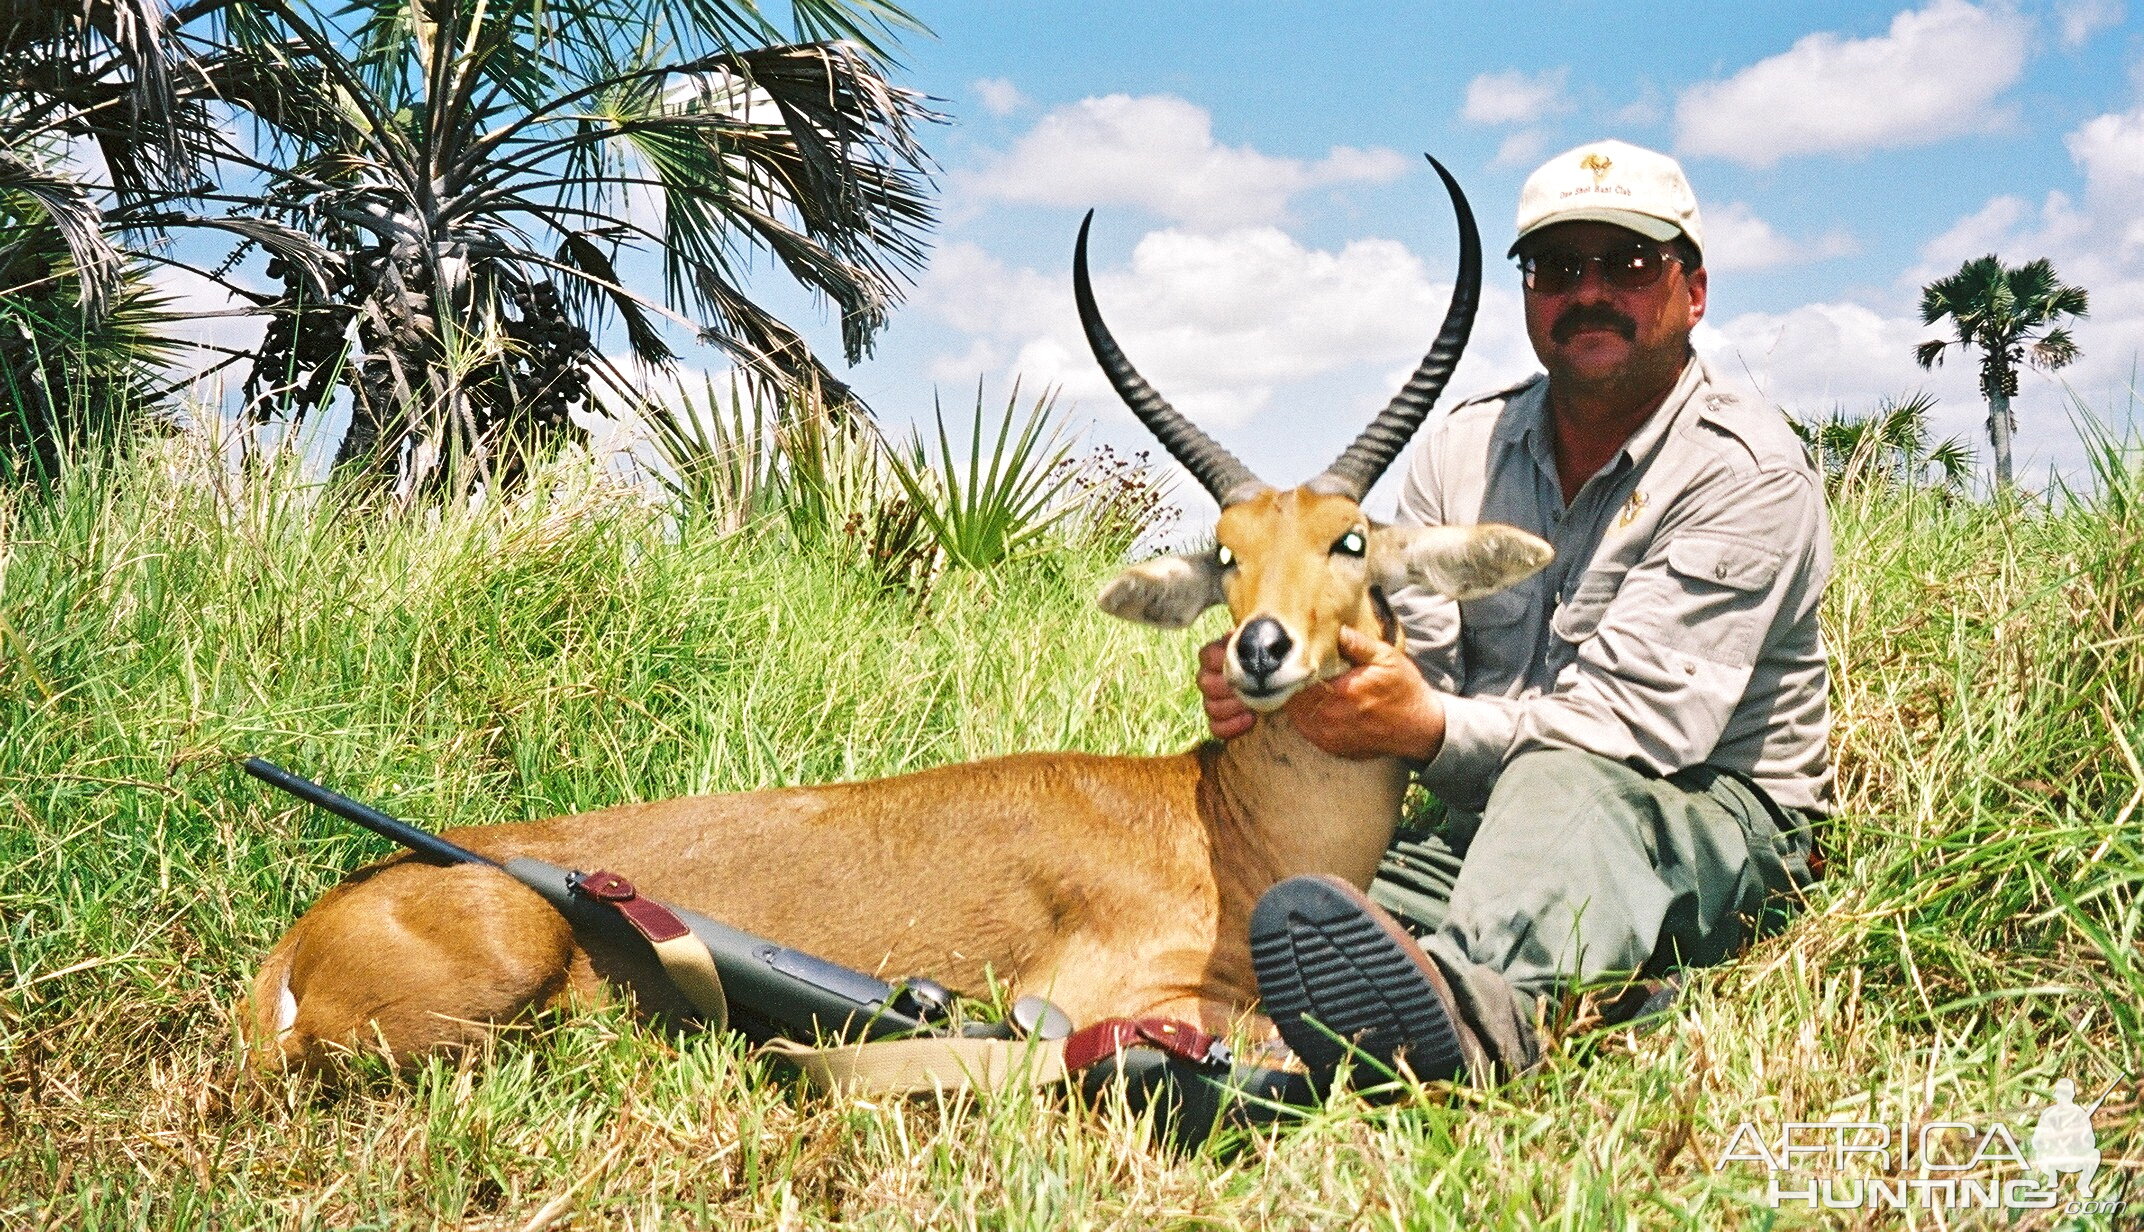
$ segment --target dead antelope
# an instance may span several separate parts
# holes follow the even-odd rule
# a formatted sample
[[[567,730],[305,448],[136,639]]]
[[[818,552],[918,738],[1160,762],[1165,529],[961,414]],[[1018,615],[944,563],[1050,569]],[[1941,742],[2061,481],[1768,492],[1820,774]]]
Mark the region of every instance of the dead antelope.
[[[1228,678],[1261,717],[1249,734],[1168,757],[1018,754],[875,781],[635,804],[537,822],[451,830],[444,836],[495,860],[517,856],[625,874],[646,894],[852,968],[980,990],[990,972],[1015,993],[1048,996],[1080,1026],[1111,1016],[1176,1018],[1221,1031],[1257,1000],[1246,925],[1260,893],[1287,876],[1324,872],[1366,887],[1396,823],[1408,771],[1395,759],[1352,761],[1324,754],[1296,732],[1279,706],[1302,685],[1343,671],[1339,629],[1396,637],[1383,594],[1420,585],[1466,600],[1513,584],[1547,562],[1548,545],[1510,527],[1395,528],[1370,524],[1358,503],[1420,425],[1455,365],[1471,325],[1480,279],[1479,237],[1459,186],[1438,166],[1457,212],[1462,241],[1459,280],[1437,342],[1401,392],[1327,472],[1297,489],[1275,490],[1169,406],[1133,369],[1101,320],[1088,278],[1084,222],[1074,257],[1077,306],[1095,355],[1135,414],[1223,507],[1212,549],[1135,564],[1102,590],[1101,607],[1122,618],[1178,629],[1221,602],[1232,612]],[[361,869],[322,898],[272,949],[254,982],[248,1024],[267,1064],[310,1064],[343,1047],[380,1047],[402,1059],[469,1042],[492,1024],[575,997],[595,1001],[624,986],[644,1012],[688,1009],[651,961],[577,932],[537,894],[497,870],[403,856]]]

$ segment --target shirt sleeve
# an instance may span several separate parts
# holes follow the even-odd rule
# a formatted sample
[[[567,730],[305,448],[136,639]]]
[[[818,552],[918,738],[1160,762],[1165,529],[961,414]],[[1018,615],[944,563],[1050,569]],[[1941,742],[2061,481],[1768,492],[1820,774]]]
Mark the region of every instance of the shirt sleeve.
[[[1422,587],[1405,587],[1387,596],[1397,620],[1405,632],[1404,649],[1430,685],[1442,692],[1456,692],[1464,682],[1460,651],[1461,613],[1456,601]],[[1420,443],[1414,449],[1401,488],[1394,523],[1406,526],[1436,526],[1446,524],[1433,451]]]
[[[1729,477],[1690,494],[1690,512],[1664,522],[1643,555],[1614,587],[1584,587],[1552,617],[1551,631],[1574,651],[1549,692],[1521,698],[1445,696],[1445,743],[1421,774],[1424,784],[1457,808],[1480,808],[1501,767],[1514,755],[1538,749],[1582,749],[1664,776],[1706,760],[1720,739],[1768,642],[1805,616],[1823,589],[1823,497],[1812,475],[1792,468]]]

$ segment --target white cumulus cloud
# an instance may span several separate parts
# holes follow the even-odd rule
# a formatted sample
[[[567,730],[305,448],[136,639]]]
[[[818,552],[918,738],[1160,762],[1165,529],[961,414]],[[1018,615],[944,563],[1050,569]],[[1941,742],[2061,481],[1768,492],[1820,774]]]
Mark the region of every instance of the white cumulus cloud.
[[[2020,197],[2005,195],[1990,199],[1982,208],[1964,217],[1923,245],[1917,262],[1901,276],[1901,282],[1909,287],[1917,287],[1956,270],[1962,262],[1991,252],[2007,240],[2030,211],[2030,204]]]
[[[1249,146],[1228,146],[1215,140],[1208,111],[1178,97],[1115,95],[1087,99],[1049,112],[1007,152],[978,170],[955,175],[955,186],[976,199],[1081,207],[1116,203],[1144,208],[1172,221],[1206,229],[1271,222],[1284,218],[1290,197],[1309,188],[1340,183],[1389,181],[1403,174],[1411,164],[1394,150],[1336,147],[1318,162],[1267,155]]]
[[[2138,192],[2144,192],[2144,107],[2128,112],[2097,116],[2066,136],[2065,144],[2074,159],[2087,174],[2087,193],[2110,204],[2124,198],[2133,208]]]
[[[1812,240],[1800,241],[1786,237],[1743,202],[1733,202],[1703,211],[1706,266],[1716,271],[1752,270],[1794,265],[1845,255],[1857,250],[1851,235],[1837,231]]]
[[[1722,371],[1745,375],[1766,398],[1802,416],[1821,415],[1840,405],[1853,412],[1865,411],[1877,399],[1937,383],[1949,401],[1972,397],[1972,380],[1944,381],[1919,368],[1911,354],[1915,345],[1933,333],[1913,316],[1889,313],[1859,303],[1844,301],[1806,304],[1783,313],[1745,313],[1718,324],[1701,326],[1695,343]]]
[[[1557,68],[1530,74],[1520,70],[1481,74],[1472,79],[1467,86],[1462,116],[1472,123],[1488,125],[1529,124],[1567,108],[1564,98],[1569,68]]]
[[[2081,47],[2099,32],[2119,25],[2125,17],[2125,6],[2122,0],[2059,0],[2054,8],[2061,42],[2066,48],[2075,49]]]
[[[1507,136],[1501,143],[1492,161],[1493,165],[1500,167],[1532,167],[1541,161],[1546,150],[1547,140],[1546,134],[1538,129],[1522,129]]]
[[[1097,270],[1096,296],[1115,336],[1145,376],[1188,416],[1215,430],[1241,427],[1273,403],[1277,392],[1297,382],[1330,380],[1352,372],[1365,387],[1390,369],[1402,375],[1374,395],[1381,406],[1428,347],[1445,310],[1451,285],[1432,276],[1415,254],[1393,239],[1354,239],[1336,251],[1310,248],[1272,227],[1244,227],[1216,234],[1165,228],[1142,237],[1125,268]],[[1016,376],[1029,387],[1058,386],[1087,409],[1124,416],[1080,333],[1067,279],[1007,265],[969,244],[943,249],[917,289],[915,304],[971,335],[967,349],[941,356],[932,373],[945,382]],[[1493,288],[1456,391],[1490,378],[1524,376],[1526,351],[1514,293]]]
[[[1691,86],[1679,96],[1674,117],[1678,152],[1719,158],[1763,168],[1786,158],[1817,153],[1854,153],[1923,145],[1996,126],[2006,118],[1998,99],[2022,74],[2031,41],[2031,22],[2001,0],[1977,7],[1962,0],[1935,0],[1926,7],[1897,14],[1885,35],[1857,40],[1822,31],[1800,39],[1787,51],[1754,64],[1727,78]]]
[[[974,81],[972,88],[986,111],[995,116],[1006,116],[1026,106],[1029,100],[1009,78],[985,78]]]

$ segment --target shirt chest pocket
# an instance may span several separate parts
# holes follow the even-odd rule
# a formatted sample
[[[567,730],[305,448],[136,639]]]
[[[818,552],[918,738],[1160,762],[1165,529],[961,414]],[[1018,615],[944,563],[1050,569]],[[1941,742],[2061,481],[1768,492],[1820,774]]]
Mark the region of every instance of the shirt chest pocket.
[[[1667,561],[1671,570],[1687,579],[1735,591],[1754,593],[1766,591],[1778,574],[1783,559],[1781,554],[1743,541],[1718,536],[1684,535],[1670,542]]]
[[[1534,638],[1526,623],[1533,609],[1533,586],[1523,585],[1460,603],[1465,690],[1470,693],[1498,693],[1523,674]]]
[[[1684,535],[1669,544],[1666,562],[1677,589],[1672,601],[1660,615],[1665,631],[1681,649],[1727,665],[1746,666],[1755,662],[1771,611],[1767,602],[1784,562],[1783,554],[1744,540],[1720,536]]]
[[[1626,565],[1617,565],[1592,569],[1585,573],[1570,598],[1561,604],[1550,623],[1551,630],[1564,642],[1576,646],[1595,634],[1610,603],[1620,590],[1628,570]]]
[[[1776,579],[1784,558],[1778,553],[1745,541],[1719,536],[1683,535],[1668,543],[1664,571],[1649,567],[1628,602],[1626,617],[1618,617],[1634,630],[1674,648],[1725,663],[1752,663],[1762,631],[1761,601]],[[1573,594],[1557,610],[1549,625],[1562,644],[1550,648],[1560,662],[1567,662],[1577,647],[1596,635],[1612,602],[1624,591],[1629,566],[1621,563],[1587,571]]]

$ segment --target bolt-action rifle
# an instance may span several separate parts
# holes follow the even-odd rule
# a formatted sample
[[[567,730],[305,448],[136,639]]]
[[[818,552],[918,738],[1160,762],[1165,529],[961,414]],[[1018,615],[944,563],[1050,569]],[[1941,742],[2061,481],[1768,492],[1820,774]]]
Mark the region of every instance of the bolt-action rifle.
[[[248,774],[430,859],[496,868],[542,895],[576,927],[630,944],[644,941],[710,1030],[736,1025],[799,1069],[809,1083],[825,1089],[903,1093],[1019,1081],[1037,1085],[1072,1078],[1090,1099],[1121,1080],[1136,1108],[1157,1102],[1156,1130],[1185,1145],[1194,1144],[1225,1119],[1239,1125],[1275,1119],[1312,1096],[1305,1075],[1235,1065],[1226,1045],[1190,1024],[1163,1019],[1105,1019],[1076,1032],[1064,1012],[1038,995],[1017,999],[1006,1022],[952,1028],[953,993],[934,981],[918,978],[891,983],[722,924],[699,913],[642,897],[627,879],[609,871],[580,872],[526,857],[495,861],[255,757],[242,763]]]
[[[921,978],[893,984],[731,927],[693,911],[642,897],[624,877],[605,871],[582,872],[521,856],[498,862],[255,757],[242,763],[247,774],[436,861],[482,865],[500,870],[540,894],[574,924],[604,937],[643,940],[709,1027],[719,1030],[729,1024],[732,1005],[740,1009],[738,1027],[762,1039],[778,1035],[804,1041],[858,1042],[896,1036],[946,1034],[954,997],[941,984]],[[1013,1007],[1012,1022],[990,1034],[1055,1039],[1071,1033],[1065,1014],[1040,998],[1024,998]]]

